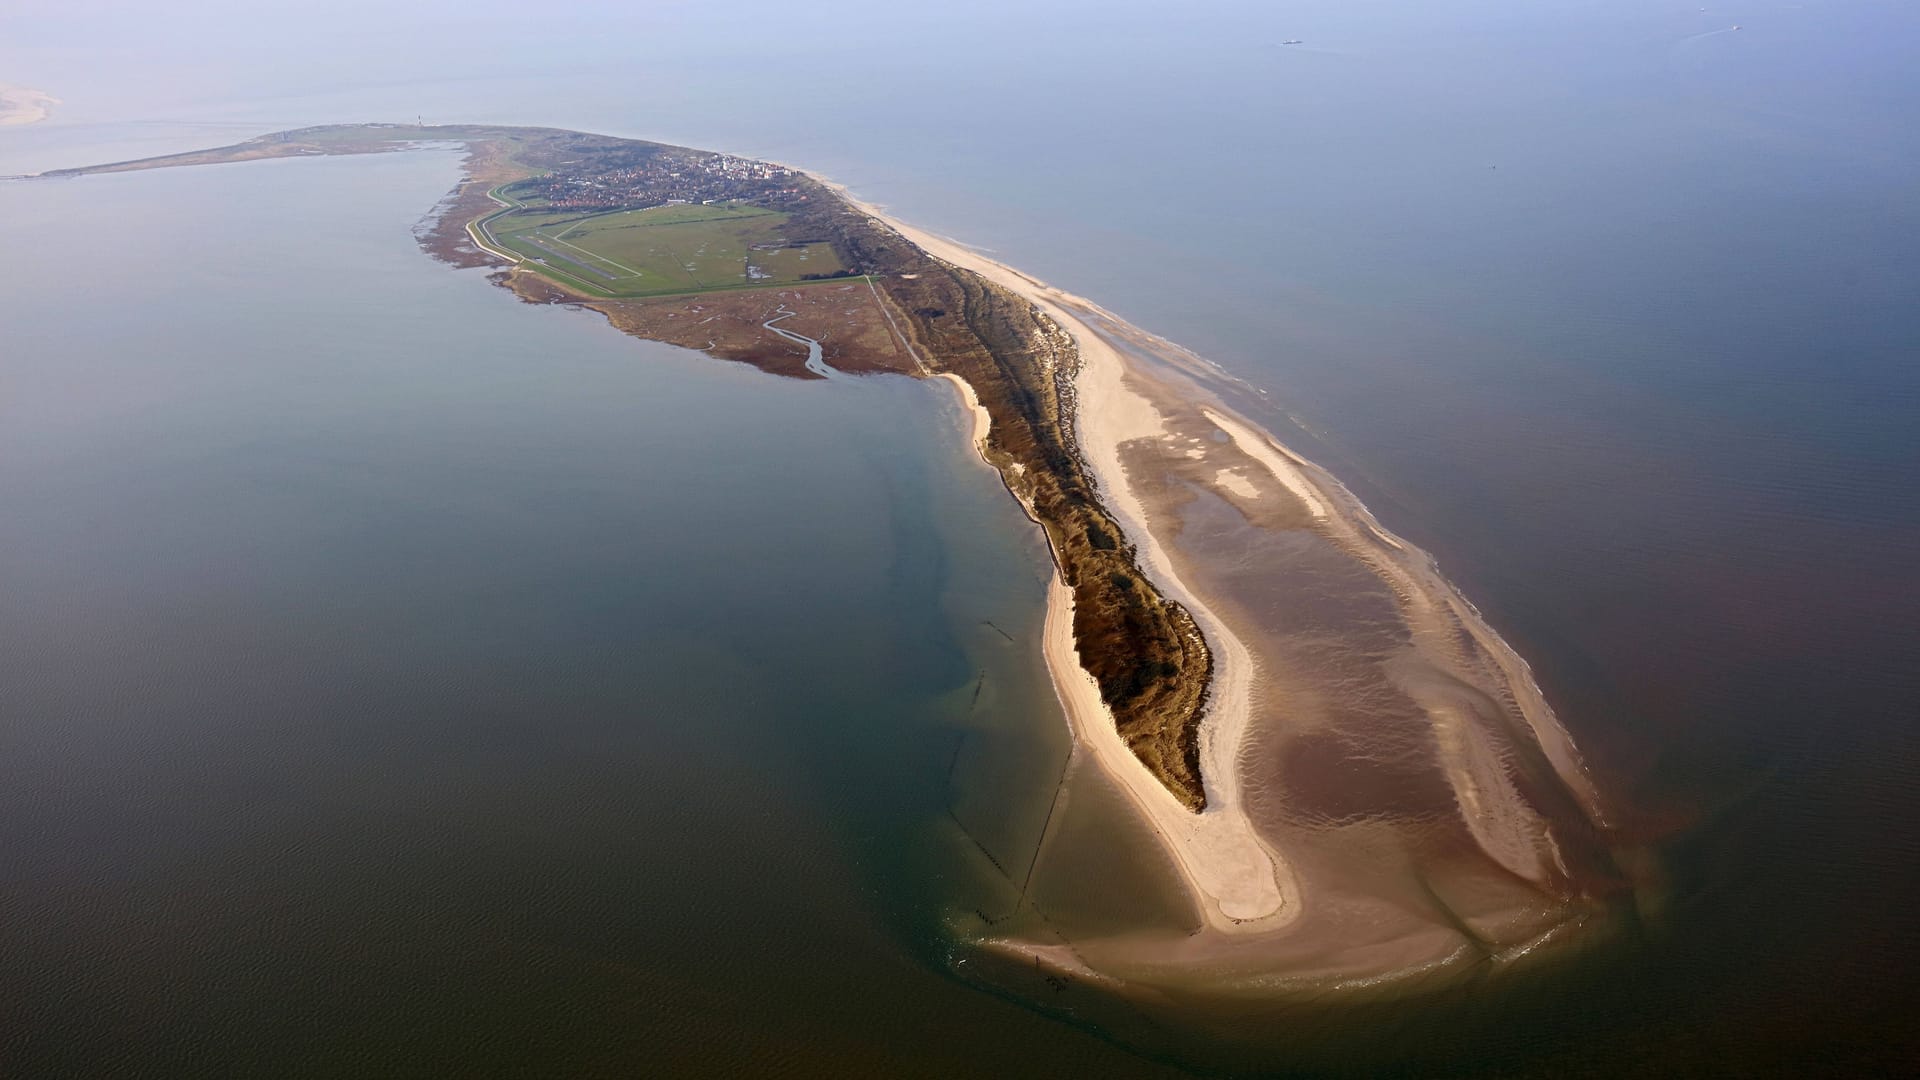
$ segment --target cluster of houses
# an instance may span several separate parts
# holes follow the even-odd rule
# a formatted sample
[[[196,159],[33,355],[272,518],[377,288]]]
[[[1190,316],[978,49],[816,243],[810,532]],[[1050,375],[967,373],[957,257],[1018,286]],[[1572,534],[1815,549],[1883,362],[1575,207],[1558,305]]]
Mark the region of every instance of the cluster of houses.
[[[569,170],[567,164],[589,166],[589,162],[565,163],[553,173],[525,181],[516,190],[525,195],[541,197],[555,209],[607,210],[675,203],[744,202],[773,207],[804,202],[808,197],[797,185],[793,172],[782,166],[724,155],[661,154],[638,160],[593,163],[591,167]]]

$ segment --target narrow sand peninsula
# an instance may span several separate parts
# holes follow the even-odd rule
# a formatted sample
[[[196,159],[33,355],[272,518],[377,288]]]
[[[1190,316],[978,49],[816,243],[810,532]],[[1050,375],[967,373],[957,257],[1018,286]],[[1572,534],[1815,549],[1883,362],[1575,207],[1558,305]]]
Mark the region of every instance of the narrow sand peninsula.
[[[970,417],[971,427],[971,445],[986,463],[985,447],[991,428],[991,416],[979,400],[971,384],[953,373],[941,373],[934,376],[953,385]]]
[[[1215,784],[1209,780],[1209,810],[1197,815],[1187,811],[1143,765],[1123,741],[1094,680],[1079,661],[1073,630],[1073,592],[1055,575],[1049,586],[1043,645],[1046,662],[1077,742],[1088,750],[1100,767],[1117,781],[1160,836],[1205,910],[1210,924],[1222,930],[1273,929],[1295,911],[1294,882],[1277,856],[1250,833],[1244,814],[1230,813]],[[966,381],[948,372],[936,377],[952,382],[971,418],[971,445],[991,469],[984,452],[992,419]],[[1216,668],[1218,679],[1245,672],[1245,649],[1237,663]],[[1229,778],[1228,790],[1237,795],[1233,769],[1221,769],[1220,774]]]
[[[1168,852],[1204,920],[1203,934],[1170,944],[1105,950],[1098,964],[1073,946],[1001,942],[1062,970],[1156,982],[1176,969],[1230,971],[1245,984],[1275,975],[1353,980],[1426,972],[1488,955],[1518,956],[1583,919],[1587,853],[1565,851],[1555,818],[1577,830],[1603,821],[1598,797],[1576,751],[1521,660],[1419,550],[1394,538],[1338,480],[1232,412],[1200,386],[1215,374],[1205,362],[1105,311],[959,244],[901,222],[843,195],[940,261],[973,272],[1025,299],[1072,337],[1078,353],[1074,411],[1079,450],[1153,583],[1193,614],[1217,660],[1199,741],[1207,808],[1196,815],[1181,804],[1129,749],[1076,651],[1072,592],[1056,578],[1049,592],[1044,655],[1078,744],[1128,798]],[[1291,550],[1287,535],[1310,535],[1350,566],[1357,588],[1390,607],[1401,636],[1382,642],[1346,641],[1340,662],[1371,665],[1360,681],[1325,675],[1327,660],[1303,667],[1297,643],[1248,612],[1234,582],[1182,530],[1184,495],[1168,495],[1174,477],[1237,511],[1244,542]],[[1416,758],[1443,797],[1406,780],[1357,796],[1335,761],[1291,773],[1285,751],[1326,733],[1379,742],[1359,759]],[[1478,854],[1441,856],[1410,883],[1378,876],[1407,857],[1367,854],[1371,826],[1339,822],[1382,812],[1397,818],[1405,851],[1437,851],[1434,829],[1456,828]],[[1357,727],[1328,689],[1383,710],[1379,730]],[[1309,601],[1283,594],[1272,602],[1288,607]],[[1150,376],[1141,356],[1168,367]],[[1429,800],[1417,808],[1393,807],[1411,797]],[[1339,807],[1298,809],[1315,798]]]
[[[1072,634],[1072,592],[1056,579],[1050,588],[1044,654],[1077,740],[1137,806],[1164,843],[1213,928],[1234,933],[1275,931],[1296,918],[1300,910],[1298,882],[1280,855],[1256,835],[1242,806],[1237,757],[1250,715],[1247,699],[1253,676],[1250,651],[1186,588],[1146,526],[1146,516],[1119,463],[1119,447],[1130,439],[1161,434],[1165,426],[1151,399],[1128,388],[1126,360],[1077,316],[1071,306],[1084,303],[952,241],[921,231],[847,195],[842,197],[893,228],[933,257],[977,273],[1029,300],[1073,337],[1080,353],[1077,423],[1081,447],[1113,511],[1138,545],[1144,567],[1164,590],[1187,607],[1215,647],[1217,668],[1201,737],[1202,766],[1209,806],[1198,815],[1188,811],[1140,762],[1122,739],[1094,681],[1081,664]]]

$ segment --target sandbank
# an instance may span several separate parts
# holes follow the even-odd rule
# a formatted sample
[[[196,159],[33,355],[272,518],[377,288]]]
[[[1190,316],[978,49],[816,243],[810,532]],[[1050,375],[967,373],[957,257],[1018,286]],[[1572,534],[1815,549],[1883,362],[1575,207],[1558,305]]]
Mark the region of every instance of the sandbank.
[[[1165,434],[1165,425],[1149,397],[1130,388],[1125,358],[1076,315],[1071,306],[1091,304],[1054,289],[959,244],[907,225],[835,188],[849,203],[882,221],[935,258],[981,275],[1033,303],[1072,337],[1079,352],[1076,423],[1081,448],[1108,506],[1138,547],[1144,569],[1165,593],[1185,605],[1214,647],[1216,666],[1200,743],[1208,806],[1198,815],[1185,808],[1126,746],[1091,676],[1081,664],[1073,636],[1072,591],[1056,578],[1049,590],[1044,656],[1078,743],[1133,802],[1171,856],[1211,928],[1235,933],[1278,930],[1300,914],[1299,884],[1282,858],[1255,833],[1241,804],[1237,757],[1249,718],[1247,699],[1253,676],[1251,652],[1185,587],[1146,525],[1146,513],[1119,463],[1119,447],[1130,439]]]
[[[0,83],[0,126],[14,126],[30,124],[47,119],[51,113],[52,106],[59,104],[59,100],[42,91],[16,85]]]
[[[1044,656],[1077,744],[1130,801],[1166,851],[1205,923],[1202,937],[1134,955],[1235,967],[1254,956],[1230,943],[1258,935],[1275,957],[1325,949],[1323,972],[1410,974],[1547,932],[1560,924],[1548,909],[1577,896],[1568,861],[1534,799],[1539,783],[1515,773],[1506,741],[1516,736],[1534,742],[1587,821],[1604,824],[1599,799],[1572,740],[1557,721],[1524,662],[1418,549],[1394,536],[1330,473],[1285,447],[1201,387],[1218,375],[1207,362],[1130,324],[1086,299],[1056,289],[961,244],[906,224],[836,188],[841,196],[941,261],[972,272],[1026,299],[1074,340],[1078,356],[1072,408],[1078,447],[1106,506],[1136,547],[1141,568],[1164,594],[1187,608],[1212,649],[1216,664],[1198,740],[1207,807],[1197,815],[1180,803],[1128,747],[1077,652],[1073,631],[1073,593],[1057,576],[1049,589]],[[1208,602],[1222,583],[1209,569],[1209,592],[1186,575],[1205,568],[1155,534],[1171,521],[1163,482],[1155,495],[1142,486],[1165,478],[1129,473],[1141,453],[1178,453],[1245,512],[1279,514],[1277,499],[1297,503],[1298,525],[1325,539],[1385,585],[1415,641],[1403,659],[1380,665],[1378,677],[1426,716],[1431,759],[1473,844],[1510,877],[1506,895],[1486,894],[1422,929],[1421,920],[1376,922],[1332,909],[1311,917],[1307,877],[1331,872],[1325,853],[1276,847],[1271,804],[1256,818],[1243,785],[1247,762],[1283,722],[1274,703],[1302,690],[1271,664],[1271,637]],[[1086,973],[1085,962],[1054,946],[1005,940],[998,945]],[[1346,941],[1284,942],[1302,927]],[[1524,735],[1500,727],[1512,713],[1523,717]],[[1219,442],[1196,436],[1196,424],[1207,424]],[[1136,353],[1166,368],[1145,370]]]

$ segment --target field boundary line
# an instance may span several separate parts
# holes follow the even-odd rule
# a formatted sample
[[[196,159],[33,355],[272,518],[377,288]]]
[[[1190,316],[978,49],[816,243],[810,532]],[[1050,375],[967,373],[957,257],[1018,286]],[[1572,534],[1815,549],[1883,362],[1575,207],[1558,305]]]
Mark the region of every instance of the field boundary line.
[[[906,337],[900,330],[884,300],[879,293],[874,283],[873,276],[869,274],[864,276],[876,303],[905,350],[923,377],[930,374],[930,370],[920,358]]]
[[[637,278],[645,276],[644,272],[628,266],[610,258],[591,251],[554,236],[543,237],[543,239],[562,245],[605,264],[625,272],[628,276]],[[538,230],[534,230],[533,235],[538,235]]]

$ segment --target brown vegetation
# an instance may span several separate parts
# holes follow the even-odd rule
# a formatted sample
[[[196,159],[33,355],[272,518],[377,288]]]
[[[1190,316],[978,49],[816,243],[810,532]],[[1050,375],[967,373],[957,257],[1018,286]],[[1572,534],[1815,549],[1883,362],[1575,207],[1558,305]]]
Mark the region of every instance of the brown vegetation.
[[[1078,361],[1072,339],[1029,303],[972,273],[942,263],[809,178],[801,180],[813,197],[792,214],[796,228],[830,239],[846,266],[875,277],[875,286],[834,285],[703,294],[638,301],[599,301],[577,295],[528,269],[514,272],[508,280],[525,300],[576,303],[605,313],[617,328],[642,337],[679,344],[789,375],[804,376],[804,353],[759,326],[789,297],[802,314],[783,324],[833,347],[827,362],[844,371],[912,371],[913,358],[901,356],[895,332],[905,335],[929,372],[953,372],[971,385],[993,420],[987,453],[1011,490],[1046,531],[1058,568],[1075,597],[1074,630],[1080,656],[1133,752],[1185,805],[1199,811],[1206,803],[1199,767],[1198,729],[1212,672],[1212,656],[1193,618],[1182,606],[1162,595],[1140,569],[1133,546],[1101,503],[1073,438],[1072,379]],[[877,296],[892,307],[890,322],[872,301]],[[839,303],[868,292],[868,304]]]
[[[930,369],[957,374],[971,385],[993,420],[987,452],[1013,492],[1045,528],[1063,579],[1075,595],[1074,629],[1079,653],[1133,752],[1189,807],[1198,810],[1206,804],[1198,763],[1198,732],[1213,661],[1196,623],[1181,605],[1163,596],[1140,570],[1134,549],[1101,503],[1074,440],[1072,379],[1078,360],[1071,338],[1030,304],[972,273],[935,260],[885,226],[836,197],[815,198],[809,224],[832,238],[847,263],[875,276]]]

